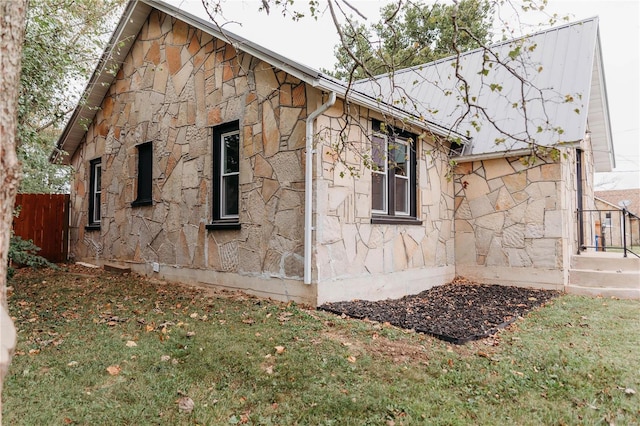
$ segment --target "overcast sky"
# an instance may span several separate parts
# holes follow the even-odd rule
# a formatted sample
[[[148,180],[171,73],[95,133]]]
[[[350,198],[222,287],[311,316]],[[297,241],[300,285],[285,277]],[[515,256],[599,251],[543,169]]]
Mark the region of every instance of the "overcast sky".
[[[597,175],[596,182],[606,182],[606,189],[640,188],[640,70],[639,66],[640,46],[640,1],[633,0],[549,0],[547,12],[571,17],[571,21],[598,16],[613,137],[616,162],[614,173]],[[332,69],[334,61],[333,55],[334,47],[338,42],[338,36],[332,25],[328,11],[317,22],[307,18],[295,23],[273,10],[269,15],[257,11],[261,2],[254,0],[225,0],[224,5],[225,17],[236,22],[228,23],[227,29],[296,61],[317,69],[323,68]],[[375,21],[378,9],[388,1],[380,0],[350,0],[352,4],[368,18],[368,22]],[[541,29],[540,24],[548,21],[547,17],[540,15],[525,14],[520,16],[529,26],[523,26],[524,32],[532,32]],[[201,0],[172,0],[189,9],[200,6]],[[304,7],[308,1],[296,0],[295,7]]]

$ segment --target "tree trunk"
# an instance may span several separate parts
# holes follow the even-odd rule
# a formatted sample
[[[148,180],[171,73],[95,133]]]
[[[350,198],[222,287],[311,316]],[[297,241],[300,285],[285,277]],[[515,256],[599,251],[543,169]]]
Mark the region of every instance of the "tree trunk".
[[[21,64],[21,50],[23,41],[26,15],[26,0],[0,0],[0,425],[2,421],[2,400],[1,395],[3,383],[11,361],[16,342],[16,332],[8,310],[6,284],[8,253],[15,199],[20,177],[20,167],[16,153],[17,113]]]

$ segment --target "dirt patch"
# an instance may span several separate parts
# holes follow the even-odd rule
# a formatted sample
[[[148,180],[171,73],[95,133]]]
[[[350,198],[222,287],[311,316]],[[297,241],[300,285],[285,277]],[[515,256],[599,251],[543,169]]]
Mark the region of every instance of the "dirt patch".
[[[399,327],[431,335],[445,341],[456,344],[460,344],[490,336],[533,309],[560,295],[560,292],[498,285],[475,284],[459,278],[452,283],[427,290],[416,295],[406,296],[400,299],[377,301],[358,300],[323,304],[319,309],[338,314],[344,314],[353,318],[389,323]]]

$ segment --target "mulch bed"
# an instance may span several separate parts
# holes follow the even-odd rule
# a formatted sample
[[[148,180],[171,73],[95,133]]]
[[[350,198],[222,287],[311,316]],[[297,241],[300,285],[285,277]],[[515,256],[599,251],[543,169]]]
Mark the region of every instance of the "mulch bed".
[[[533,309],[560,295],[560,292],[553,291],[495,285],[473,284],[463,279],[445,285],[434,287],[421,293],[393,300],[371,301],[358,300],[322,304],[318,309],[355,318],[389,323],[399,327],[431,335],[442,340],[456,344],[460,344],[490,336]]]

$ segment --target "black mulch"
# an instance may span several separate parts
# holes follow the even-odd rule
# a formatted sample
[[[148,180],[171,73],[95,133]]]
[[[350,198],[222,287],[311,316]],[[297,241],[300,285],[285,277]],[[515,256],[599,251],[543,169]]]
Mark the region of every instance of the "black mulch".
[[[455,344],[460,344],[490,336],[533,309],[558,296],[560,292],[496,285],[473,284],[463,280],[432,288],[421,293],[393,300],[371,301],[356,300],[347,302],[338,302],[322,304],[318,309],[355,318],[389,323],[402,328],[415,330]]]

